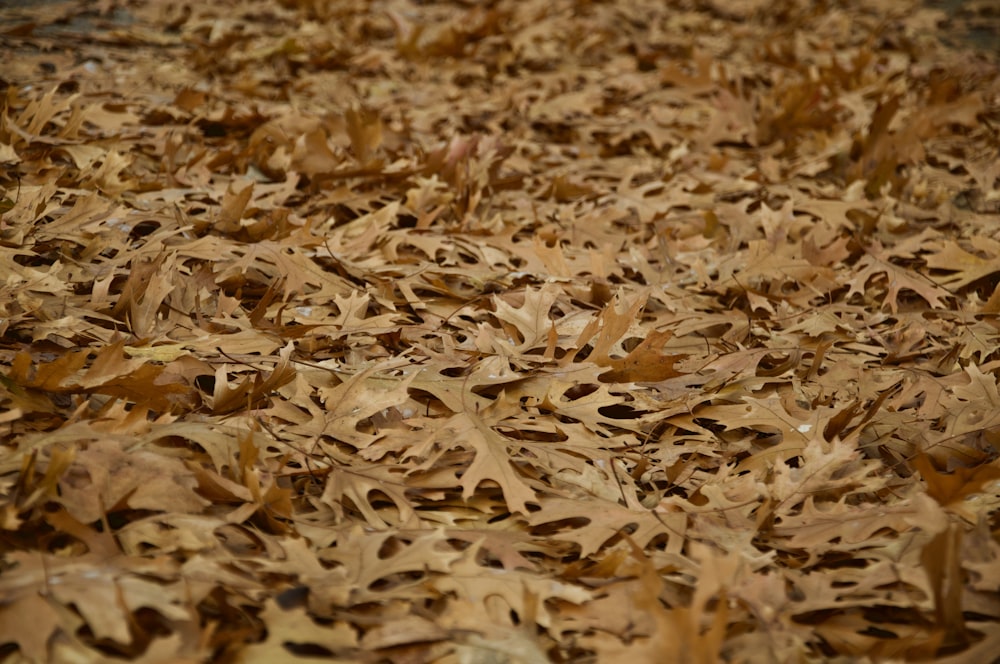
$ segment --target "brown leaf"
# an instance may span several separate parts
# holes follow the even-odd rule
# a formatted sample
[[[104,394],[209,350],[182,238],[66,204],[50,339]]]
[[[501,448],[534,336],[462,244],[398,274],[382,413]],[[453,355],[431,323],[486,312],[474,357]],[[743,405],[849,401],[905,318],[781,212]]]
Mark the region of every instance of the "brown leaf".
[[[674,365],[689,356],[679,354],[667,355],[662,352],[663,347],[672,338],[673,333],[669,331],[653,331],[624,358],[611,360],[612,370],[601,374],[600,379],[605,382],[653,382],[684,375],[674,369]]]
[[[937,470],[928,456],[922,451],[917,453],[911,461],[912,466],[918,471],[926,484],[928,494],[943,507],[954,506],[972,495],[985,491],[988,484],[1000,479],[1000,467],[995,463],[984,464],[973,468],[956,468],[952,473],[942,473]]]

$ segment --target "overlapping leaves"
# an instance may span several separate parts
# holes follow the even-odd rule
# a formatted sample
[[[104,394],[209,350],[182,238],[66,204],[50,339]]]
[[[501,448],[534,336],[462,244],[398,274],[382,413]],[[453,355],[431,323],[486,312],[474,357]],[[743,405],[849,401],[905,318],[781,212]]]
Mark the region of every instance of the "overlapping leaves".
[[[251,2],[216,5],[133,3],[104,13],[70,2],[59,19],[12,8],[0,40],[16,56],[4,73],[0,125],[0,426],[6,427],[0,469],[0,652],[11,660],[282,661],[584,661],[622,658],[751,661],[992,656],[998,644],[997,336],[996,153],[1000,97],[994,60],[943,49],[928,30],[940,16],[919,6],[819,8],[812,3],[575,3]]]

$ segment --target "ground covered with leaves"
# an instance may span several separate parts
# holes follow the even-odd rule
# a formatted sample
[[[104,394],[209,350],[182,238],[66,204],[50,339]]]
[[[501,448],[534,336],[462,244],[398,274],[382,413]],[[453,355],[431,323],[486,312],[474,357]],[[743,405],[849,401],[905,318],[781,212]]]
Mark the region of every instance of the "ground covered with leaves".
[[[0,14],[0,428],[0,655],[4,661],[269,662],[618,662],[990,661],[1000,650],[1000,80],[996,57],[941,42],[942,11],[909,1],[707,0],[420,2],[401,0],[235,0],[216,2],[78,1],[9,6]]]

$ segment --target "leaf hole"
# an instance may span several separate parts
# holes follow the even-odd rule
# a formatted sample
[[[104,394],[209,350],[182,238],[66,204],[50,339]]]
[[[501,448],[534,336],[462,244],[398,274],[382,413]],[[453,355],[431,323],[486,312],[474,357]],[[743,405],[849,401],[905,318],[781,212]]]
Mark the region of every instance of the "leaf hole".
[[[648,411],[637,410],[626,404],[620,403],[598,407],[598,412],[608,418],[621,420],[628,419],[635,419],[647,413]]]
[[[563,394],[563,398],[570,401],[574,401],[585,397],[596,392],[600,389],[598,384],[579,384],[568,388]]]
[[[292,655],[298,657],[332,657],[334,652],[323,646],[315,643],[301,642],[284,641],[281,646]]]
[[[591,523],[591,518],[581,516],[566,518],[544,523],[533,527],[530,531],[532,535],[541,536],[551,536],[563,532],[570,531],[585,527]]]

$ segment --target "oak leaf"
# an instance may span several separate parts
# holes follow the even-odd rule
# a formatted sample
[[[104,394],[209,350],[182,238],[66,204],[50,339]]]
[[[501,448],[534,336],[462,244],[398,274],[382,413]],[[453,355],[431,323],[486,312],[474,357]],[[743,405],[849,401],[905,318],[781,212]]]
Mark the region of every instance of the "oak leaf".
[[[892,262],[884,248],[876,242],[856,264],[854,277],[851,281],[847,297],[857,294],[868,295],[868,283],[873,279],[881,279],[877,283],[884,288],[883,304],[888,306],[893,313],[899,310],[898,298],[901,290],[906,289],[918,295],[932,308],[945,308],[945,302],[953,295],[929,278]]]
[[[527,504],[538,502],[530,478],[517,468],[522,464],[512,452],[516,448],[516,444],[499,435],[483,418],[491,415],[492,406],[480,414],[466,411],[453,415],[442,424],[441,431],[445,436],[461,441],[460,445],[475,453],[472,461],[461,474],[462,494],[465,499],[470,499],[484,481],[496,482],[502,492],[508,510],[513,513],[528,514]],[[438,441],[449,446],[455,446],[445,440]]]

